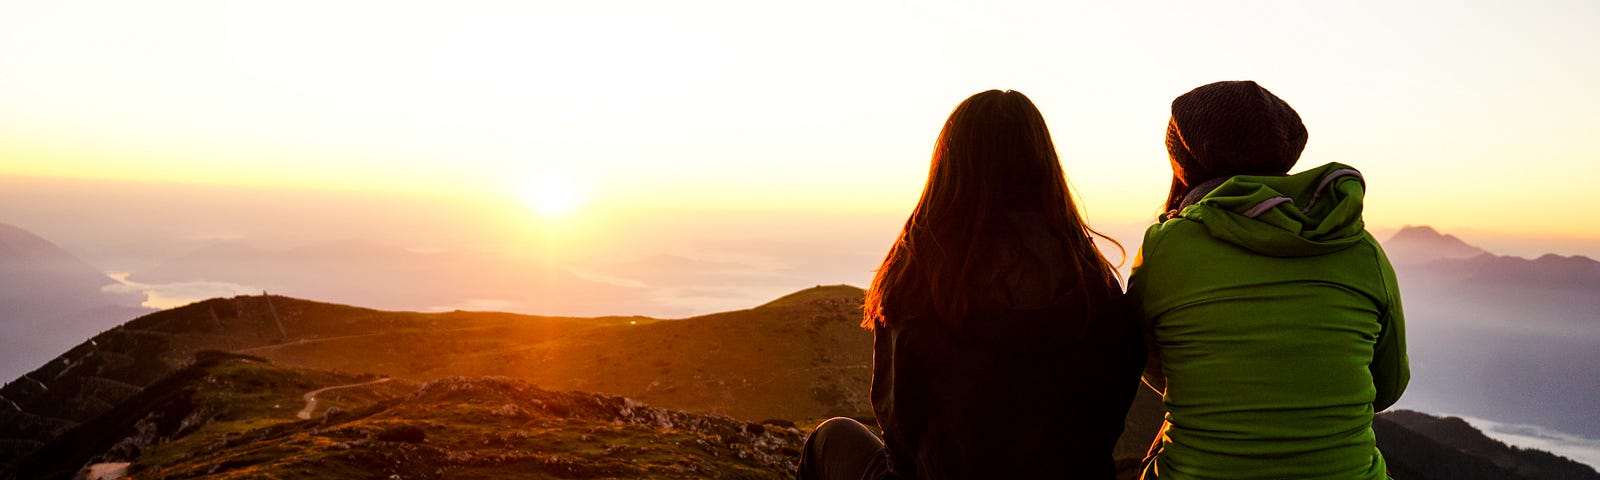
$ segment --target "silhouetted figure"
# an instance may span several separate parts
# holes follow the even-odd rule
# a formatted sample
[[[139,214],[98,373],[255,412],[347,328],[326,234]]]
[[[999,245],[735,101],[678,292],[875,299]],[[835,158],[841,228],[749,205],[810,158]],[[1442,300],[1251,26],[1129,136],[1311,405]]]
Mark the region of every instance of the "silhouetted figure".
[[[1042,116],[1027,97],[1017,92],[992,90],[973,95],[954,109],[938,139],[923,196],[881,265],[866,298],[863,327],[874,329],[874,370],[871,398],[883,440],[854,420],[835,418],[821,425],[807,440],[798,475],[803,479],[918,478],[1114,478],[1112,450],[1135,391],[1144,354],[1113,268],[1095,247],[1068,190],[1059,159]]]
[[[1394,273],[1377,241],[1364,229],[1361,216],[1364,185],[1360,172],[1336,162],[1288,176],[1308,138],[1299,116],[1288,104],[1251,81],[1213,83],[1195,89],[1174,100],[1166,140],[1174,175],[1162,222],[1148,229],[1129,281],[1129,296],[1144,322],[1151,353],[1144,380],[1162,396],[1169,415],[1142,473],[1144,479],[1383,479],[1387,475],[1371,426],[1374,412],[1394,404],[1409,381],[1401,304]]]

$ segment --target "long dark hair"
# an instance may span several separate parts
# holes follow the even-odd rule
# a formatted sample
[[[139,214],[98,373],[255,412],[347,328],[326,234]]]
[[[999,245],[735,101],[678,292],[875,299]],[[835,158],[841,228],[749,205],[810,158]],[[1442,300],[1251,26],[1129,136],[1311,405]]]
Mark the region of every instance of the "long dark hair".
[[[1008,212],[1036,213],[1048,233],[1067,251],[1065,265],[1039,265],[1038,268],[1061,268],[1073,291],[1091,292],[1090,299],[1110,298],[1108,290],[1117,289],[1116,271],[1094,245],[1090,235],[1107,238],[1086,226],[1071,195],[1057,153],[1041,113],[1021,92],[990,90],[970,96],[953,110],[936,141],[928,177],[921,198],[883,261],[865,297],[863,328],[887,325],[894,313],[889,302],[903,303],[913,298],[938,318],[959,328],[968,316],[976,289],[985,287],[979,277],[1001,239]]]

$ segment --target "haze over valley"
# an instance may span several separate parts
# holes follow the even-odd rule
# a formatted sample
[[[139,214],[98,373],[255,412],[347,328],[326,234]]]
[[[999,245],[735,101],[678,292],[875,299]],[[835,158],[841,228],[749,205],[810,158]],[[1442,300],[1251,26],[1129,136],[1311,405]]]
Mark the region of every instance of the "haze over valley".
[[[789,376],[812,369],[865,368],[866,343],[831,353],[807,350],[786,360],[754,365],[735,379],[703,376],[708,363],[699,363],[693,381],[662,376],[692,367],[653,366],[643,371],[615,370],[630,356],[654,350],[678,363],[709,354],[705,361],[727,355],[739,329],[792,331],[793,326],[744,324],[739,315],[719,317],[731,336],[707,344],[704,335],[674,333],[679,318],[717,308],[731,310],[762,302],[745,299],[761,295],[777,297],[799,285],[833,283],[826,278],[848,278],[861,285],[875,260],[862,240],[835,257],[820,253],[821,262],[781,262],[780,258],[811,258],[783,241],[720,258],[694,258],[659,251],[590,268],[485,254],[396,248],[372,241],[325,242],[284,249],[258,248],[238,238],[196,240],[194,250],[159,261],[123,263],[144,268],[118,272],[121,282],[41,238],[8,226],[0,251],[12,252],[7,278],[37,280],[5,284],[3,295],[18,313],[0,324],[8,341],[30,347],[5,350],[13,389],[44,381],[44,377],[22,377],[83,340],[145,312],[158,299],[176,307],[202,298],[260,294],[261,289],[346,304],[416,311],[470,310],[591,316],[622,315],[601,324],[653,325],[633,337],[604,340],[614,352],[594,356],[580,343],[545,342],[554,331],[531,331],[525,341],[543,342],[532,351],[513,348],[497,354],[477,333],[500,335],[491,324],[440,317],[414,333],[372,338],[365,329],[299,335],[258,331],[256,340],[212,340],[182,347],[181,353],[216,347],[306,366],[391,375],[420,381],[451,375],[509,374],[544,386],[623,394],[652,403],[754,417],[806,418],[859,413],[866,385],[865,369],[822,387]],[[1407,227],[1385,233],[1384,244],[1401,277],[1414,379],[1398,408],[1467,416],[1494,437],[1520,445],[1536,445],[1593,465],[1600,461],[1600,427],[1591,413],[1600,407],[1594,352],[1600,349],[1594,324],[1600,304],[1592,293],[1600,286],[1600,263],[1583,256],[1544,255],[1533,259],[1497,255],[1427,227]],[[725,396],[752,383],[799,386],[774,398],[814,396],[845,402],[838,410],[748,410],[749,396]],[[271,313],[264,300],[236,299],[224,304],[210,303],[197,322],[214,314],[224,326],[231,316],[258,322]],[[446,342],[478,353],[464,357],[429,343],[406,347],[396,341],[429,330],[459,331],[468,336]],[[821,315],[838,324],[838,335],[858,337],[848,299]],[[371,350],[436,352],[392,364],[347,354]],[[841,227],[822,246],[872,236]],[[279,300],[288,319],[299,315],[293,301]],[[57,311],[100,312],[101,316],[58,316]],[[299,337],[281,348],[265,346]],[[774,359],[773,352],[744,354]]]

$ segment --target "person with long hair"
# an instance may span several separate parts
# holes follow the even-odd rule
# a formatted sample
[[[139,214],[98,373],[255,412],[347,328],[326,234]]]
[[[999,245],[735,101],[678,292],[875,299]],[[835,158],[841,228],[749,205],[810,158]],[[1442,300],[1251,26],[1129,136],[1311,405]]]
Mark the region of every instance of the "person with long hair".
[[[1378,242],[1363,227],[1364,178],[1356,169],[1335,162],[1289,176],[1309,137],[1299,115],[1285,102],[1252,81],[1230,81],[1203,85],[1173,100],[1165,141],[1174,177],[1161,221],[1147,230],[1129,281],[1129,298],[1142,322],[1151,355],[1143,378],[1164,400],[1166,420],[1144,463],[1143,479],[1384,479],[1387,471],[1371,427],[1374,413],[1393,405],[1409,380],[1402,307],[1394,272]]]
[[[875,332],[871,401],[882,439],[854,419],[836,418],[823,423],[807,438],[798,472],[801,479],[916,478],[1114,478],[1112,451],[1136,389],[1144,355],[1114,269],[1094,245],[1094,233],[1079,215],[1043,117],[1029,99],[1019,92],[992,90],[973,95],[955,107],[939,135],[922,196],[883,261],[865,297],[863,326]]]

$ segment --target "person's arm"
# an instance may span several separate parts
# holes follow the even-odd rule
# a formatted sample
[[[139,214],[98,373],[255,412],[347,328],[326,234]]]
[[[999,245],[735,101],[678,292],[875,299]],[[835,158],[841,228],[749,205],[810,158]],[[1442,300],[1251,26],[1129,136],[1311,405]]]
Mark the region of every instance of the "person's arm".
[[[1129,275],[1128,300],[1133,312],[1134,320],[1138,326],[1147,356],[1142,376],[1143,383],[1157,394],[1165,395],[1166,381],[1160,358],[1160,350],[1154,334],[1154,322],[1145,307],[1143,273],[1147,273],[1145,262],[1145,248],[1154,248],[1150,235],[1146,235],[1145,242],[1137,253]]]
[[[1142,378],[1144,384],[1156,393],[1165,396],[1166,378],[1163,371],[1159,353],[1159,346],[1155,343],[1152,326],[1146,321],[1141,327],[1144,331],[1144,340],[1147,352],[1147,357]]]
[[[1369,367],[1377,393],[1373,403],[1374,411],[1381,411],[1390,407],[1401,397],[1409,381],[1410,373],[1406,345],[1403,308],[1396,279],[1392,267],[1380,251],[1379,265],[1387,290],[1389,303],[1380,319],[1381,329],[1374,351],[1373,359]]]

